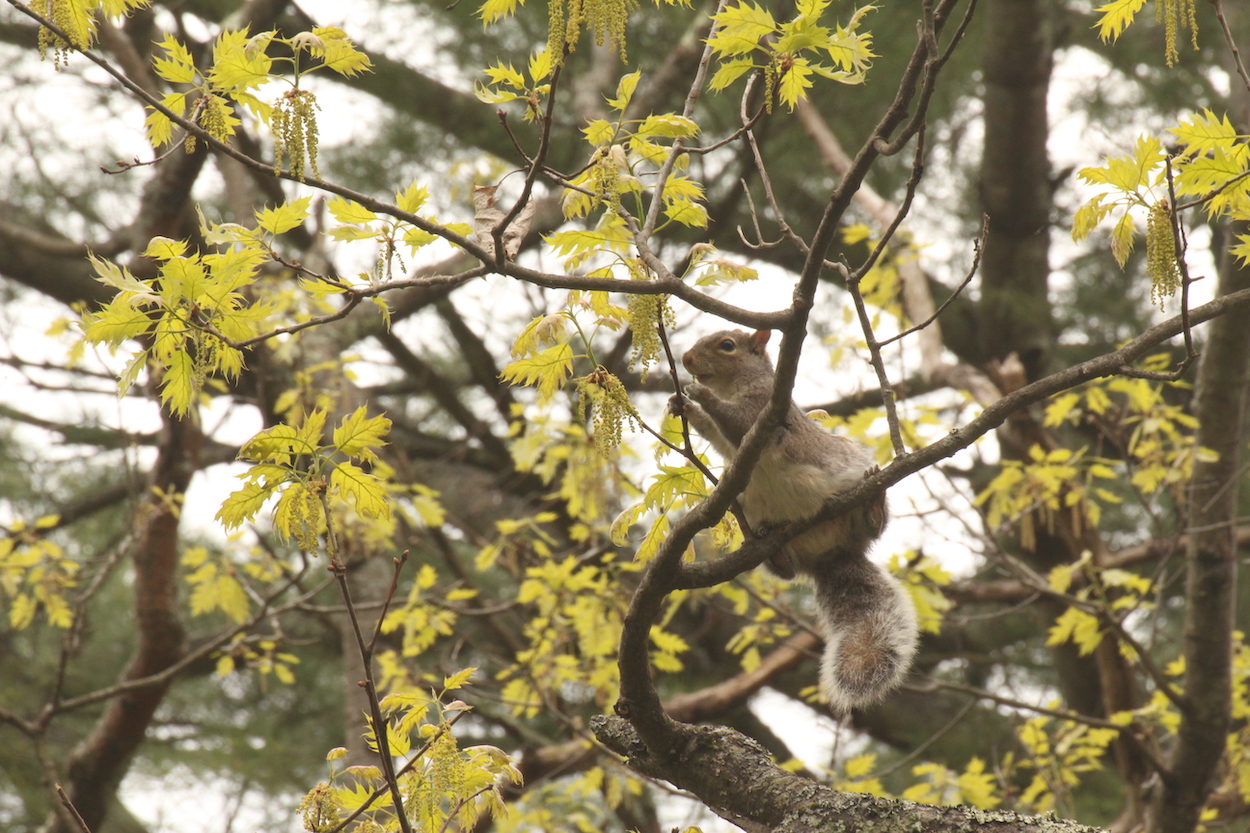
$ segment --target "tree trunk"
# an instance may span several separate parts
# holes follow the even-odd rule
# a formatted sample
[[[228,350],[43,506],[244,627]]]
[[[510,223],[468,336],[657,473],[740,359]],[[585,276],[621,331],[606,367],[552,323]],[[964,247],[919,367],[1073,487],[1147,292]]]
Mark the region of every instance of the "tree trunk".
[[[1051,309],[1048,297],[1048,250],[1052,192],[1046,143],[1048,138],[1047,97],[1053,61],[1050,3],[1039,0],[990,0],[985,7],[985,142],[980,181],[982,206],[990,221],[981,269],[982,296],[979,334],[982,362],[1003,358],[1015,351],[1023,362],[1030,382],[1044,373],[1044,358],[1051,339]]]
[[[1195,460],[1188,502],[1188,521],[1191,533],[1187,541],[1184,633],[1184,696],[1187,705],[1168,764],[1170,772],[1156,795],[1148,823],[1150,833],[1188,833],[1196,828],[1201,810],[1216,783],[1231,718],[1233,634],[1236,614],[1237,554],[1236,530],[1247,389],[1250,384],[1250,311],[1237,310],[1210,323],[1199,369],[1194,414],[1198,421],[1197,446],[1219,453],[1216,461]],[[1219,266],[1219,296],[1250,287],[1250,271],[1226,250],[1250,229],[1243,222],[1223,235],[1226,242]],[[1244,132],[1250,122],[1250,97],[1244,87],[1233,86],[1234,117],[1238,131]],[[1242,4],[1230,4],[1226,9],[1233,32],[1241,30]]]

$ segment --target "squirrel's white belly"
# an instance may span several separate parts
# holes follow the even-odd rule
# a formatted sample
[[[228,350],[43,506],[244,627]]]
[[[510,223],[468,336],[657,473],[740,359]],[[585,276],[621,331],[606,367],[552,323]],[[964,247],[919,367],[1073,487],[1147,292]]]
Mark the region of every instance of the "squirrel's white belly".
[[[759,523],[771,525],[804,519],[813,515],[821,508],[827,498],[835,493],[835,485],[827,470],[811,465],[797,465],[787,459],[782,465],[780,450],[767,449],[754,469],[742,499],[743,508],[753,526]]]
[[[791,460],[780,460],[780,450],[768,449],[761,457],[742,496],[742,505],[748,521],[758,533],[770,527],[811,517],[819,511],[829,497],[854,485],[854,480],[847,484],[828,469],[811,465],[797,465]],[[849,518],[845,517],[831,522],[820,524],[790,542],[790,548],[801,566],[819,561],[820,555],[846,544]]]

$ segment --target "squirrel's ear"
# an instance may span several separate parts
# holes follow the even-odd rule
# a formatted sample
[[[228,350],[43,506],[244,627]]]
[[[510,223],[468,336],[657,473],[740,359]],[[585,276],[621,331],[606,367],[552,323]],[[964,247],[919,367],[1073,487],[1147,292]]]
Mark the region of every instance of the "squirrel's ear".
[[[751,341],[755,349],[758,350],[762,349],[769,341],[771,334],[771,330],[758,330],[751,335]]]

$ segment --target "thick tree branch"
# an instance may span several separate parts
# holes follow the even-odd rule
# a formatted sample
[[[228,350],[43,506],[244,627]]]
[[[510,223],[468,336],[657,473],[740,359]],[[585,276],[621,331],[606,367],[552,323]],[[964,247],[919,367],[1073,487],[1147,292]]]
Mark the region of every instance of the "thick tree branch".
[[[840,829],[872,833],[906,830],[915,833],[976,830],[985,833],[1081,833],[1096,830],[1074,822],[1005,812],[984,812],[965,807],[940,807],[858,794],[841,793],[775,766],[766,750],[748,737],[723,727],[682,727],[678,745],[667,755],[654,755],[628,722],[618,717],[595,717],[590,728],[607,747],[626,758],[629,766],[651,777],[663,779],[700,797],[720,816],[751,833],[814,833]]]
[[[771,651],[751,672],[744,672],[707,688],[674,696],[663,704],[670,717],[685,723],[695,723],[713,719],[728,710],[740,705],[776,676],[812,656],[820,648],[820,640],[811,632],[799,632]]]
[[[86,258],[88,246],[56,233],[32,229],[10,219],[0,219],[0,274],[69,306],[77,302],[104,303],[113,295],[112,290],[99,282]],[[129,243],[110,244],[95,248],[106,256],[123,251]],[[19,215],[15,207],[0,202],[0,215],[11,218]]]

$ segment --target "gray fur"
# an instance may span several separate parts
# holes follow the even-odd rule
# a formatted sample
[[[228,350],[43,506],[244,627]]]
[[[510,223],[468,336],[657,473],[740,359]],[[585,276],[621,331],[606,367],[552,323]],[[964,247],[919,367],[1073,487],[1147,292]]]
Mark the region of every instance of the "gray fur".
[[[878,502],[854,509],[836,520],[822,523],[792,541],[783,555],[768,566],[784,579],[802,573],[815,582],[819,621],[827,639],[821,672],[821,688],[833,707],[840,711],[873,703],[901,682],[915,653],[918,629],[910,596],[897,579],[867,558],[867,550],[883,529],[888,517],[883,494]],[[829,497],[854,487],[874,465],[868,451],[849,439],[828,433],[791,402],[783,423],[764,450],[740,499],[748,522],[755,531],[816,515]],[[682,409],[674,395],[669,409],[684,414],[691,424],[728,462],[770,398],[775,375],[765,348],[769,333],[725,330],[699,340],[681,359],[696,381],[684,389],[689,400]]]

